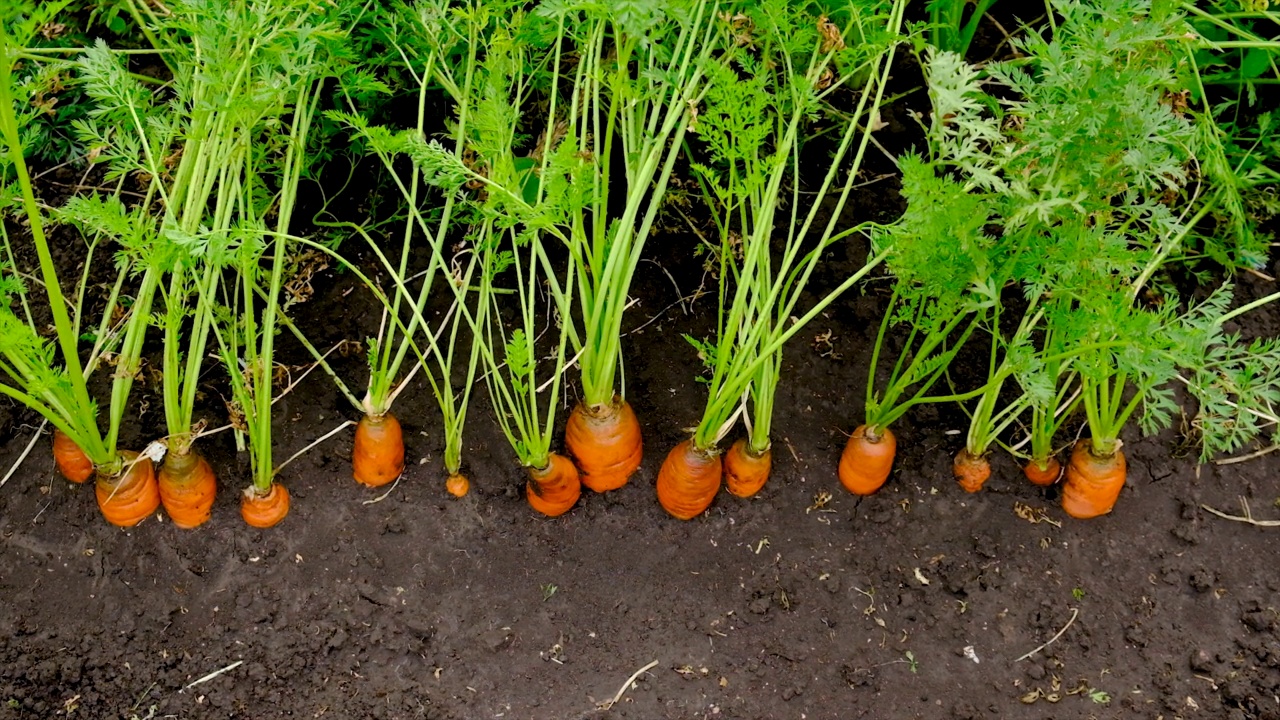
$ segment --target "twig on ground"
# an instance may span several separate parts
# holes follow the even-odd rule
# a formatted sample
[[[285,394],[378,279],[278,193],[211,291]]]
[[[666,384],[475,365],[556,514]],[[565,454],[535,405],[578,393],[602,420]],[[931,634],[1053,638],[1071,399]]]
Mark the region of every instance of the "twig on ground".
[[[1242,495],[1239,499],[1242,507],[1243,515],[1239,516],[1230,515],[1202,503],[1201,507],[1208,512],[1224,519],[1248,524],[1260,527],[1280,527],[1280,520],[1258,520],[1253,517],[1247,501]]]
[[[44,420],[22,453],[16,459],[2,479],[0,479],[0,487],[3,487],[22,464],[30,453],[36,443],[41,436],[44,429],[48,421]]]
[[[334,429],[319,438],[297,452],[275,468],[272,473],[273,476],[277,475],[290,463],[316,446],[349,426],[358,424],[348,419]]]
[[[244,663],[242,659],[227,666],[206,675],[186,685],[182,690],[183,691],[202,683],[206,682],[215,678],[238,667]]]
[[[1053,636],[1050,640],[1015,660],[1014,662],[1018,662],[1028,659],[1058,640],[1074,622],[1078,615],[1078,608],[1072,608],[1072,616],[1059,632]]]
[[[620,688],[613,698],[597,705],[598,709],[605,710],[610,708],[618,702],[619,702],[625,693],[640,676],[654,667],[658,664],[658,660],[654,660],[632,674]]]
[[[395,479],[395,480],[385,493],[376,498],[362,501],[362,505],[368,505],[380,502],[386,499],[397,487],[400,479],[403,477],[403,473]]]
[[[1242,455],[1220,459],[1213,461],[1218,465],[1227,465],[1240,463],[1259,458],[1280,449],[1280,444],[1276,444],[1254,452]]]

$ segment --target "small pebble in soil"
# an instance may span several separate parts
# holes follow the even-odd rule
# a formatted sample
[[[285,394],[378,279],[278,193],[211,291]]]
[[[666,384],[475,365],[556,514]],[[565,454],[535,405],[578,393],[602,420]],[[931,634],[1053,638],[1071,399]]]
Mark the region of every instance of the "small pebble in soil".
[[[1214,668],[1214,657],[1204,649],[1198,649],[1191,654],[1189,665],[1194,672],[1210,675]]]

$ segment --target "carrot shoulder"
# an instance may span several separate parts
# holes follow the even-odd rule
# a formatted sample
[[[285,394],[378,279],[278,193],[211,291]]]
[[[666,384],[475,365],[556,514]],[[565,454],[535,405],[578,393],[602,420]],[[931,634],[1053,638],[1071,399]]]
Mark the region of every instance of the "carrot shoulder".
[[[594,411],[579,403],[574,409],[567,422],[565,434],[566,449],[580,471],[581,483],[593,491],[604,492],[622,487],[640,465],[643,451],[642,438],[637,418],[630,404],[617,398],[614,403]]]
[[[748,498],[759,492],[767,481],[771,471],[771,448],[766,448],[763,453],[757,454],[751,451],[745,439],[740,439],[731,446],[724,459],[724,477],[726,486],[729,492],[737,497]]]
[[[216,478],[210,465],[202,455],[194,451],[179,453],[172,451],[166,454],[158,476],[158,483],[161,502],[170,518],[177,527],[185,529],[195,528],[209,520],[216,493]]]
[[[570,510],[580,497],[581,485],[578,470],[569,459],[556,453],[551,453],[546,468],[528,468],[529,479],[526,484],[526,497],[529,504],[537,511],[549,517],[556,517]]]
[[[94,473],[94,466],[92,462],[79,446],[60,430],[55,429],[53,437],[53,454],[55,462],[60,472],[67,480],[77,483],[85,483]]]
[[[360,420],[355,433],[353,456],[353,476],[360,483],[370,487],[378,487],[391,482],[400,476],[404,469],[405,450],[400,422],[388,412],[380,417],[365,416]]]
[[[450,495],[459,498],[464,497],[469,491],[469,480],[463,475],[459,473],[450,474],[446,482],[446,489]]]
[[[969,452],[967,448],[962,448],[953,460],[953,473],[962,489],[969,493],[975,493],[980,491],[991,473],[989,462],[985,456],[975,456]]]
[[[160,497],[153,463],[150,459],[130,451],[121,451],[120,456],[124,466],[115,476],[99,472],[95,484],[96,499],[104,517],[110,523],[119,527],[132,527],[153,513],[160,506]]]
[[[718,452],[698,449],[691,439],[680,443],[671,450],[659,471],[656,488],[659,502],[667,512],[678,519],[689,520],[704,512],[711,504],[720,487],[722,471],[722,462]]]
[[[243,492],[241,502],[241,514],[246,523],[255,528],[270,528],[282,521],[287,515],[290,509],[290,498],[287,488],[281,484],[273,482],[268,492],[264,494],[258,492],[252,485]]]
[[[1085,439],[1077,442],[1066,470],[1062,499],[1062,507],[1070,516],[1081,519],[1093,518],[1109,513],[1114,507],[1127,476],[1127,465],[1122,449],[1109,456],[1098,456],[1093,453],[1091,440]]]
[[[888,478],[896,453],[896,439],[893,433],[886,428],[877,435],[870,432],[868,426],[864,425],[858,427],[850,437],[843,452],[839,466],[839,477],[844,487],[850,492],[860,495],[869,495],[877,491]]]
[[[1062,473],[1062,467],[1056,457],[1051,456],[1043,461],[1029,460],[1023,468],[1024,474],[1030,482],[1038,486],[1045,487],[1050,486],[1057,482]]]

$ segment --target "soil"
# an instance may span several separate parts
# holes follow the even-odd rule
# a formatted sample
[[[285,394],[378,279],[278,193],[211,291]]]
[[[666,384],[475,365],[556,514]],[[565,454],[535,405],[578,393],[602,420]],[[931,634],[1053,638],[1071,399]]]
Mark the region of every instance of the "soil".
[[[350,479],[350,433],[343,433],[292,463],[281,476],[293,495],[292,515],[275,530],[252,530],[238,518],[238,492],[247,470],[226,433],[201,442],[221,481],[212,522],[196,531],[178,530],[160,514],[129,531],[110,527],[98,516],[91,487],[70,485],[57,475],[43,437],[0,494],[0,719],[67,717],[102,718],[670,719],[717,718],[1186,718],[1280,720],[1280,530],[1220,519],[1205,506],[1236,513],[1243,496],[1260,518],[1280,516],[1280,458],[1270,455],[1239,464],[1197,466],[1179,432],[1125,436],[1130,478],[1112,515],[1074,522],[1057,507],[1057,491],[1030,486],[1010,458],[995,456],[993,477],[979,495],[965,495],[951,478],[951,456],[962,447],[965,418],[956,407],[923,408],[896,425],[900,451],[891,480],[877,495],[859,500],[841,489],[834,470],[848,430],[859,422],[870,349],[886,300],[875,288],[845,296],[789,346],[776,409],[773,479],[749,502],[722,493],[708,513],[688,523],[670,519],[656,503],[652,483],[663,456],[696,421],[704,393],[694,352],[680,334],[705,335],[715,297],[694,298],[702,276],[685,237],[657,236],[636,281],[626,340],[627,394],[640,417],[647,444],[645,463],[625,488],[603,495],[586,494],[572,513],[551,521],[532,512],[521,496],[524,479],[482,393],[474,401],[464,457],[473,492],[459,501],[444,492],[439,418],[425,384],[405,392],[395,407],[406,433],[411,466],[391,490],[367,490]],[[315,297],[294,312],[320,346],[374,334],[379,312],[353,276],[329,270],[315,277]],[[314,373],[277,405],[276,457],[287,457],[356,413],[321,373]],[[31,415],[8,407],[0,425],[0,465],[12,464],[32,437]],[[853,241],[826,266],[813,287],[819,293],[861,264],[866,246]],[[857,198],[855,214],[893,216],[898,200],[890,177]],[[158,398],[140,383],[135,443],[160,427]],[[1270,307],[1251,314],[1246,331],[1274,335],[1280,312]],[[334,363],[351,386],[360,386],[361,353]],[[1272,292],[1271,283],[1246,275],[1239,292],[1250,299]],[[282,334],[284,362],[302,366],[307,358]],[[888,134],[907,131],[906,113],[890,113]],[[205,413],[219,416],[218,387],[209,385]]]

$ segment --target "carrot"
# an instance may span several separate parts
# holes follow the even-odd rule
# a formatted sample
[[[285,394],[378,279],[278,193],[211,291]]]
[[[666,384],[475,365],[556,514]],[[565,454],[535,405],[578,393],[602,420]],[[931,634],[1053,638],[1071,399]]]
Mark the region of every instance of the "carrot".
[[[580,470],[582,484],[597,493],[621,488],[640,465],[643,452],[642,438],[637,418],[631,406],[619,397],[613,403],[592,408],[579,403],[574,409],[567,422],[565,434],[566,450]]]
[[[1110,513],[1126,480],[1127,465],[1123,452],[1119,448],[1110,456],[1099,457],[1093,453],[1091,440],[1085,439],[1077,442],[1066,470],[1062,499],[1062,508],[1071,516],[1082,520]]]
[[[962,489],[969,493],[975,493],[980,491],[991,473],[989,462],[985,456],[975,456],[969,452],[966,446],[955,457],[953,463],[953,473]]]
[[[893,433],[886,428],[878,435],[865,425],[858,427],[850,437],[842,454],[839,466],[839,477],[844,487],[850,492],[860,495],[869,495],[877,491],[888,478],[896,452],[896,439]]]
[[[160,506],[160,497],[153,464],[150,459],[130,451],[120,451],[120,458],[123,464],[115,475],[100,471],[95,482],[95,492],[98,504],[103,515],[110,523],[119,527],[132,527],[153,513]]]
[[[1062,467],[1056,457],[1051,456],[1046,459],[1038,461],[1033,459],[1027,462],[1023,469],[1024,474],[1034,485],[1045,487],[1053,485],[1060,477],[1062,473]]]
[[[378,417],[367,415],[359,422],[356,430],[352,462],[354,479],[368,487],[378,487],[391,482],[400,476],[404,469],[405,450],[401,426],[394,416],[388,413]]]
[[[659,502],[667,512],[678,519],[689,520],[704,512],[711,504],[720,487],[722,471],[722,462],[718,452],[699,449],[691,439],[680,443],[672,449],[666,458],[658,474],[656,488]]]
[[[290,504],[290,497],[286,487],[278,483],[273,482],[268,492],[260,495],[255,486],[250,486],[243,491],[241,503],[241,511],[242,517],[246,523],[255,528],[270,528],[282,521],[289,512]]]
[[[448,478],[446,482],[446,490],[453,496],[459,498],[463,497],[469,492],[469,481],[465,476],[459,473],[453,473]]]
[[[740,439],[731,446],[724,459],[724,475],[726,486],[729,492],[737,497],[746,498],[754,496],[763,486],[768,479],[771,471],[771,449],[766,448],[763,453],[757,454],[751,451],[745,439]]]
[[[581,485],[578,470],[569,459],[556,453],[550,453],[547,466],[539,469],[530,467],[528,471],[529,479],[526,485],[526,497],[529,504],[537,511],[549,517],[556,517],[570,510],[580,497]]]
[[[53,439],[53,455],[57,466],[60,472],[67,480],[77,483],[85,483],[94,473],[94,467],[92,462],[78,445],[60,430],[55,429]]]
[[[216,492],[216,478],[207,460],[197,452],[190,450],[185,452],[171,451],[166,454],[158,476],[159,496],[169,517],[177,527],[185,529],[195,528],[209,520]]]

